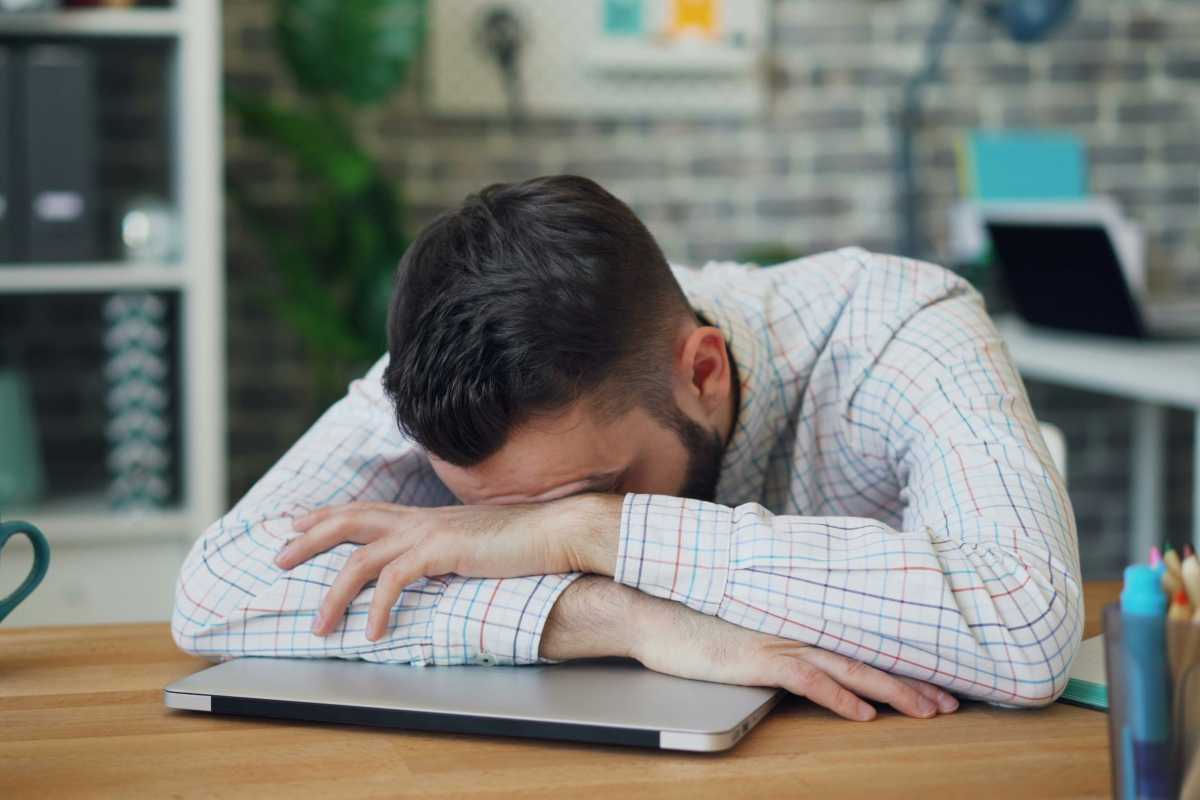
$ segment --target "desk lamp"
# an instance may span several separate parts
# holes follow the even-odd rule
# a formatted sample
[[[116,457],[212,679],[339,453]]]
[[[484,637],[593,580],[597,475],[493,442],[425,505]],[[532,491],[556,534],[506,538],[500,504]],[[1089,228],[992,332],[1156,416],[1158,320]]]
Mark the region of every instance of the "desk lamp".
[[[925,87],[938,76],[944,49],[952,35],[954,26],[965,0],[944,0],[941,10],[926,38],[923,65],[905,84],[899,119],[898,149],[896,167],[903,225],[900,251],[904,255],[919,257],[925,254],[921,240],[917,179],[914,166],[915,135],[919,120],[922,93]],[[982,11],[1017,43],[1026,44],[1042,41],[1068,17],[1074,0],[985,0],[982,4]]]

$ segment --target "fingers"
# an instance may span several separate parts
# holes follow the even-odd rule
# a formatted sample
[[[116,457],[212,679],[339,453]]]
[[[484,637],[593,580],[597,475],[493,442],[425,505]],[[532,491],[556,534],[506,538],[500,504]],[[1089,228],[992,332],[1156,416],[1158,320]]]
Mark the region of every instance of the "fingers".
[[[803,696],[847,719],[858,721],[869,721],[877,715],[875,709],[832,678],[819,668],[798,658],[790,658],[784,668],[779,685],[792,693]]]
[[[332,505],[321,507],[293,519],[292,524],[294,529],[298,531],[305,531],[335,515],[352,512],[396,510],[403,507],[392,504],[375,502],[352,502],[354,503]]]
[[[368,640],[375,641],[382,637],[386,630],[391,610],[397,602],[404,589],[424,576],[416,559],[410,557],[406,554],[383,567],[377,581],[367,621],[366,636]]]
[[[934,702],[938,707],[939,712],[945,714],[954,712],[959,706],[958,700],[948,692],[929,683],[912,678],[900,676],[895,676],[899,680],[911,686],[926,697]]]
[[[902,713],[912,717],[927,718],[937,714],[938,706],[936,701],[901,679],[863,663],[828,651],[812,648],[805,655],[806,660],[814,666],[826,672],[835,680],[857,694],[886,703]]]
[[[353,552],[322,601],[318,614],[313,623],[312,634],[323,636],[330,632],[343,617],[350,603],[366,584],[379,575],[381,568],[395,555],[384,552],[382,548],[374,548],[364,545]]]
[[[388,518],[379,515],[377,511],[352,509],[343,511],[320,509],[317,513],[323,515],[318,522],[286,545],[274,559],[279,568],[287,570],[343,542],[366,544],[376,540],[387,531]],[[350,507],[339,507],[346,510]]]
[[[356,508],[356,504],[341,504],[321,507],[293,519],[292,526],[295,530],[303,532],[334,515]]]

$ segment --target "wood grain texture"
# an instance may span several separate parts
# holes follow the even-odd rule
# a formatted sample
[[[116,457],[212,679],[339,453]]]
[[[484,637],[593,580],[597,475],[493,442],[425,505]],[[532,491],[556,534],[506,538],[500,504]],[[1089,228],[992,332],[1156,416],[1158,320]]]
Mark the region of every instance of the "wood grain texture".
[[[164,624],[15,628],[0,632],[0,798],[81,796],[138,797],[450,797],[619,798],[662,797],[1100,797],[1108,794],[1109,771],[1105,714],[1062,704],[1035,711],[998,709],[966,702],[958,712],[930,720],[913,720],[885,710],[871,723],[844,722],[796,697],[787,700],[736,748],[725,754],[681,754],[625,748],[218,717],[165,709],[161,687],[208,664],[177,651]],[[1087,637],[1098,633],[1101,606],[1115,598],[1120,586],[1109,582],[1087,585]]]

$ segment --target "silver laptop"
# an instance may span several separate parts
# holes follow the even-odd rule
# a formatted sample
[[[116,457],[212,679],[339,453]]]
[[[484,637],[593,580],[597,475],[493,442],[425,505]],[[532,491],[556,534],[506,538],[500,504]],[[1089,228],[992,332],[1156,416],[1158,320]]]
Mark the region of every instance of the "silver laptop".
[[[553,739],[695,751],[717,751],[731,748],[773,708],[782,693],[773,689],[724,685],[673,677],[645,669],[635,662],[616,659],[576,661],[561,664],[512,667],[419,667],[328,659],[239,658],[210,667],[166,686],[164,701],[170,708],[235,715],[388,727],[406,729]]]

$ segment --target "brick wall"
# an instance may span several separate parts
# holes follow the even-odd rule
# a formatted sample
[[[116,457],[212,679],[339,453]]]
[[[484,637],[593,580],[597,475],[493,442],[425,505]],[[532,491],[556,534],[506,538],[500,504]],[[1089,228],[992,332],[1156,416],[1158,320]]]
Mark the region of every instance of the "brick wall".
[[[759,245],[783,245],[802,254],[853,243],[886,251],[897,246],[897,204],[891,175],[893,128],[900,85],[920,61],[921,43],[939,5],[935,0],[775,0],[770,111],[755,121],[621,119],[532,121],[518,132],[494,119],[450,122],[428,118],[414,88],[398,93],[385,109],[362,116],[361,133],[406,192],[414,232],[432,215],[488,182],[570,171],[592,176],[634,206],[673,260],[692,263],[738,256]],[[1090,145],[1093,190],[1112,194],[1149,230],[1152,280],[1158,288],[1200,290],[1200,4],[1188,0],[1080,0],[1075,18],[1049,43],[1026,49],[1009,42],[972,10],[964,13],[946,56],[943,80],[929,90],[918,147],[926,237],[942,252],[947,204],[956,197],[953,144],[964,130],[978,126],[1060,127],[1075,132]],[[229,220],[229,290],[231,497],[236,498],[301,432],[317,413],[298,339],[260,307],[253,292],[270,282],[268,270],[236,219]],[[1128,408],[1122,401],[1040,385],[1029,386],[1038,415],[1065,428],[1071,451],[1070,481],[1089,575],[1111,574],[1118,567],[1128,526]],[[225,0],[225,72],[233,85],[285,95],[290,91],[272,53],[269,2]],[[272,198],[285,206],[292,183],[287,168],[229,126],[226,142],[228,168],[261,180]],[[1189,520],[1191,418],[1171,415],[1170,528],[1182,542]]]

